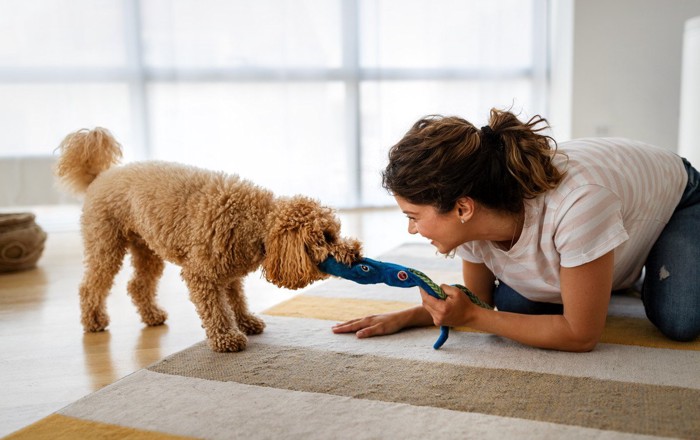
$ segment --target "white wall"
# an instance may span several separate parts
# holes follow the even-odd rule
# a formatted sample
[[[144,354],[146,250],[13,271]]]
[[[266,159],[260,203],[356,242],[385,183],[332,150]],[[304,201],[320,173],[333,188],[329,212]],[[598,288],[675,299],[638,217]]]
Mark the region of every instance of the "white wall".
[[[681,80],[681,90],[679,132],[678,153],[695,165],[700,165],[700,34],[700,15],[687,21],[685,27],[683,49],[683,62]]]
[[[571,127],[573,76],[573,50],[574,0],[549,0],[549,62],[550,66],[548,103],[549,108],[546,116],[553,131],[554,138],[560,141],[571,139]]]
[[[55,183],[53,169],[57,156],[26,156],[22,157],[0,157],[0,208],[5,207],[58,204],[63,203],[75,203],[77,200],[58,188]]]
[[[588,136],[626,136],[677,150],[682,56],[683,29],[686,20],[700,14],[700,0],[552,0],[552,28],[553,34],[551,83],[553,93],[550,105],[552,124],[558,140]]]

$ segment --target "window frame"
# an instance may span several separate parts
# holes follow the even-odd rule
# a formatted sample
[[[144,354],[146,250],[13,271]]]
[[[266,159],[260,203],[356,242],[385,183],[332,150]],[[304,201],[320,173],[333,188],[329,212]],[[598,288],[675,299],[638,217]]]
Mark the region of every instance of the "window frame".
[[[548,61],[548,0],[533,0],[533,67],[525,69],[499,69],[493,70],[449,68],[399,68],[391,69],[362,67],[359,60],[359,1],[341,1],[342,25],[342,64],[340,68],[250,68],[151,68],[145,64],[143,56],[143,33],[140,0],[123,0],[125,27],[126,66],[122,68],[0,68],[0,84],[18,82],[25,83],[75,83],[124,82],[128,87],[130,111],[134,140],[131,147],[136,160],[151,159],[148,84],[155,82],[276,82],[339,81],[345,84],[346,100],[345,106],[346,158],[350,178],[347,208],[364,206],[361,163],[362,159],[361,86],[364,81],[392,81],[435,80],[440,81],[494,79],[530,79],[536,108],[547,111]]]

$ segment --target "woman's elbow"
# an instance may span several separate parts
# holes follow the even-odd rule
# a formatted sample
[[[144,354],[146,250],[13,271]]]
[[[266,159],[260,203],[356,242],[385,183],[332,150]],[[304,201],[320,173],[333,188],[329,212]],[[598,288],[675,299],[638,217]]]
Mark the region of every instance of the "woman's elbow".
[[[576,335],[569,340],[567,346],[568,351],[577,352],[589,352],[593,350],[597,345],[600,340],[600,335]]]
[[[570,351],[583,353],[592,351],[596,346],[598,341],[587,341],[585,342],[580,342]]]

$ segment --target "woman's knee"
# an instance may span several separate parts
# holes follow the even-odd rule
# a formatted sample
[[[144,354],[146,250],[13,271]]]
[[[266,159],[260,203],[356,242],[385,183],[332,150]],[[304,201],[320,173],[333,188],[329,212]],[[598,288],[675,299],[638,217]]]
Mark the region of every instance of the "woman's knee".
[[[693,325],[689,325],[682,323],[665,321],[656,324],[657,328],[668,338],[676,341],[685,342],[689,342],[695,340],[700,334],[700,325],[697,324]]]
[[[696,307],[674,307],[668,304],[650,304],[645,301],[645,307],[647,316],[652,323],[667,337],[672,340],[686,342],[695,340],[700,334],[700,310]]]

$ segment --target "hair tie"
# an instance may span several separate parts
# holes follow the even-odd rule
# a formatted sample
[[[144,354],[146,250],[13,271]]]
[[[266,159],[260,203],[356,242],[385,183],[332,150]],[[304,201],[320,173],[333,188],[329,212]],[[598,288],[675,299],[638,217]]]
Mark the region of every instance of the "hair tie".
[[[487,147],[495,149],[502,152],[505,150],[504,144],[502,141],[501,136],[494,132],[492,128],[488,125],[481,127],[481,145],[486,148]]]

